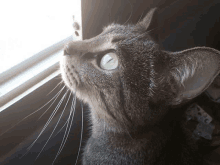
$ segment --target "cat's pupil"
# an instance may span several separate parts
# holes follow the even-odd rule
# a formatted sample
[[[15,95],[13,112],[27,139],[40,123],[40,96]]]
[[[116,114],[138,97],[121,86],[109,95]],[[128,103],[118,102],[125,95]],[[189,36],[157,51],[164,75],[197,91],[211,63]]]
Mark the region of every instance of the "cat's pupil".
[[[111,70],[117,68],[118,64],[118,60],[116,54],[114,53],[109,53],[105,55],[104,55],[101,60],[100,64],[101,68],[107,70]]]
[[[109,59],[111,60],[107,61],[107,63],[113,60],[114,59]]]

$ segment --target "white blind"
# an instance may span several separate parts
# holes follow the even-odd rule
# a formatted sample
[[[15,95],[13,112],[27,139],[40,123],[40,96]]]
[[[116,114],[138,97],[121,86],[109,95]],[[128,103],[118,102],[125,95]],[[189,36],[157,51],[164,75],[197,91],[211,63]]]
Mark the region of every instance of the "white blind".
[[[64,39],[71,35],[73,31],[72,24],[72,15],[74,15],[77,20],[81,19],[81,0],[38,0],[34,1],[30,0],[6,0],[4,1],[0,1],[0,67],[0,73],[23,61],[24,60],[59,41]]]

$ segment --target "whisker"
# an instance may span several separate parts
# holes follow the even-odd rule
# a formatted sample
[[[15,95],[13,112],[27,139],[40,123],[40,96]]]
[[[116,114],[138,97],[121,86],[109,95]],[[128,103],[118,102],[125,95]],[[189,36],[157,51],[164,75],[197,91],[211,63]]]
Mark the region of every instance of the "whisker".
[[[72,119],[73,121],[74,113],[75,115],[76,102],[76,97],[75,95],[74,103],[74,107],[72,111]],[[65,142],[64,142],[64,143],[59,153],[59,155],[62,150],[65,144]],[[67,139],[67,135],[68,137],[69,133],[67,133],[66,140],[65,141],[68,140]],[[71,125],[69,128],[69,131],[67,132],[70,132]],[[71,122],[72,123],[72,120]],[[71,124],[72,125],[71,123],[70,126]]]
[[[162,26],[157,26],[159,27],[156,27],[152,29],[147,31],[147,33],[149,33],[153,31],[154,30],[156,30],[162,28]]]
[[[72,101],[72,104],[70,114],[68,118],[68,121],[67,126],[65,131],[64,136],[62,141],[58,152],[52,164],[53,165],[55,161],[61,152],[65,144],[69,134],[72,124],[75,111],[75,106],[73,109],[73,103],[74,102],[74,107],[76,104],[76,94],[73,102]],[[69,123],[70,117],[72,116],[70,124]]]
[[[131,36],[131,37],[124,39],[127,41],[128,41],[132,40],[137,39],[146,35],[147,34],[151,33],[153,31],[161,28],[161,26],[159,26],[157,27],[152,29],[140,34],[141,35],[137,35],[136,37]]]
[[[77,157],[75,165],[77,164],[78,159],[81,147],[82,138],[83,132],[83,106],[81,101],[80,100],[82,111],[82,121],[81,134],[80,145],[78,151]]]
[[[133,7],[130,1],[128,0],[129,3],[131,8],[131,13],[128,19],[123,25],[125,25],[130,19],[133,13]]]
[[[138,24],[140,22],[144,12],[143,11],[137,23]]]
[[[32,115],[39,111],[51,102],[53,99],[58,97],[65,87],[65,85],[57,94],[44,105],[32,113],[25,117],[20,121],[15,124],[15,125],[11,127],[1,134],[0,135],[1,136],[13,128],[26,119]]]
[[[64,124],[59,131],[58,131],[54,137],[58,135],[57,134],[59,134],[62,129],[64,128],[68,121],[68,119]],[[67,90],[71,92],[69,89]]]
[[[63,128],[64,128],[68,121],[69,120],[67,120],[59,131],[57,132],[55,136],[57,136],[57,133],[58,135]]]
[[[68,99],[65,105],[64,109],[61,114],[58,120],[58,121],[55,126],[51,134],[43,147],[40,152],[37,156],[35,160],[37,160],[43,150],[52,136],[54,132],[57,127],[58,123],[59,124],[61,117],[62,117],[68,103],[71,95],[73,93],[70,92]],[[68,91],[67,90],[67,92],[68,92]]]
[[[64,99],[66,95],[65,93],[64,95],[59,102],[54,111],[51,115],[47,122],[44,126],[43,128],[36,139],[32,143],[27,149],[27,151],[20,159],[24,157],[30,150],[42,134],[48,126],[51,121],[59,108]]]
[[[37,121],[41,119],[42,117],[42,115],[43,117],[46,112],[47,114],[47,112],[51,107],[57,99],[59,97],[57,96],[50,106],[46,109],[43,113],[37,120]],[[64,85],[64,87],[65,87],[65,86]]]
[[[133,36],[125,40],[129,41],[135,39],[136,39],[143,36],[147,34],[147,32],[145,32],[141,34],[136,36],[137,37],[133,37]]]
[[[52,92],[62,83],[63,83],[63,80],[62,80],[53,88],[54,89],[50,91],[46,96],[47,96]]]

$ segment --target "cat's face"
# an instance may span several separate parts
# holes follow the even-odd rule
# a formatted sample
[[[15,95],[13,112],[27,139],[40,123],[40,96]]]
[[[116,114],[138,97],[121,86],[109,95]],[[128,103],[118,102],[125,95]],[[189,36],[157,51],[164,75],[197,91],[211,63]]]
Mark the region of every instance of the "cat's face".
[[[218,64],[204,73],[198,64],[202,61],[200,55],[204,54],[205,50],[198,49],[194,49],[178,53],[170,53],[160,50],[154,38],[151,34],[154,12],[153,8],[141,22],[135,25],[123,25],[113,24],[104,29],[101,34],[91,39],[80,41],[73,41],[66,45],[61,62],[61,68],[63,80],[70,90],[76,93],[77,97],[88,103],[92,107],[92,111],[96,118],[104,119],[107,123],[115,125],[116,124],[128,127],[150,124],[156,118],[158,119],[166,113],[166,107],[175,104],[179,104],[184,100],[193,98],[202,92],[211,82],[218,73]],[[214,56],[209,60],[209,64],[218,59],[218,57]],[[206,53],[207,54],[212,51],[216,54],[219,53],[209,48]],[[190,87],[201,78],[202,83],[198,82],[194,87]],[[156,108],[158,103],[163,104],[164,107]],[[201,70],[196,74],[197,68]],[[186,54],[192,53],[192,57]]]
[[[105,120],[110,120],[114,119],[127,121],[133,120],[142,117],[144,107],[146,110],[149,97],[153,95],[155,85],[154,78],[154,72],[153,59],[156,56],[157,46],[150,38],[143,27],[131,25],[125,26],[113,24],[104,29],[104,30],[100,35],[88,40],[80,41],[73,41],[66,46],[65,53],[61,63],[62,76],[67,86],[74,92],[76,92],[77,96],[90,104],[96,111],[100,118],[105,118]],[[138,114],[138,109],[142,109],[142,113]],[[145,102],[143,109],[140,107]]]

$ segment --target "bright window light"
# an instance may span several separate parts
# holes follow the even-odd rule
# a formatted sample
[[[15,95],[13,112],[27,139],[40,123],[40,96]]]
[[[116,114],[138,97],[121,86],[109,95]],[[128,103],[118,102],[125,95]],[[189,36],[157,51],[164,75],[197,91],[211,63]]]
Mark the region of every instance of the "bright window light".
[[[1,73],[31,56],[52,45],[72,35],[73,31],[72,25],[73,21],[72,16],[75,15],[75,20],[81,21],[81,0],[38,0],[34,1],[30,0],[5,0],[0,2],[0,65],[0,73]]]

